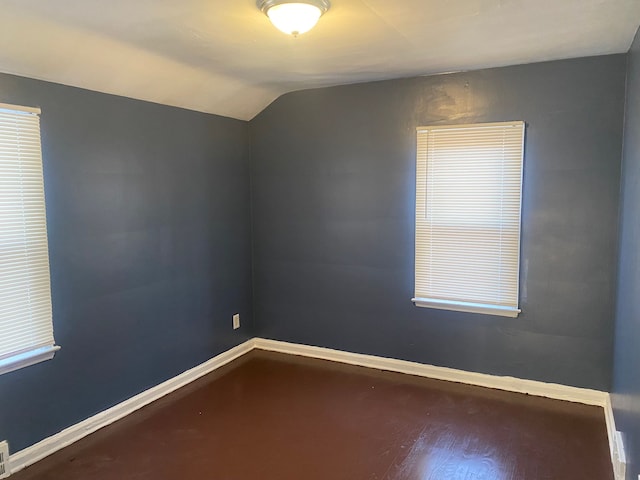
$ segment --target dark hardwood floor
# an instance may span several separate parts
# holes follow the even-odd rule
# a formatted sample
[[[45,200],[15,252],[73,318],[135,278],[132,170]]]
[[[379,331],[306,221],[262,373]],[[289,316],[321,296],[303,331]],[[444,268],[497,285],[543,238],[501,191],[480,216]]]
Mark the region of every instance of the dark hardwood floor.
[[[588,480],[613,480],[602,408],[593,407],[309,359],[262,352],[254,352],[12,476],[11,480],[155,480],[159,479],[266,480]]]

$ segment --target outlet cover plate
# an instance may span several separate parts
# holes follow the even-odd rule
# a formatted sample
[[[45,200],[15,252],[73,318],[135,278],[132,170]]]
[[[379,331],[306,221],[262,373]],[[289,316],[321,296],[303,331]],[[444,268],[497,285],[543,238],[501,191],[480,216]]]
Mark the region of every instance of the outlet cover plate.
[[[240,315],[238,314],[234,314],[233,317],[233,329],[239,329],[240,327]]]

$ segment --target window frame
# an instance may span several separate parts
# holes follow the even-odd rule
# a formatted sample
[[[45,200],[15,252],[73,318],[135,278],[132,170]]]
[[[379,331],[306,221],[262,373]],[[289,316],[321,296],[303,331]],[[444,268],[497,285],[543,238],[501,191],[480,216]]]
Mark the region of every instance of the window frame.
[[[411,300],[416,306],[444,310],[493,315],[515,318],[521,313],[520,302],[520,280],[522,257],[521,249],[522,241],[522,210],[526,123],[522,121],[501,122],[421,126],[416,128],[416,179],[415,230],[415,253],[414,264],[415,268],[414,289],[414,296]],[[428,135],[428,132],[437,130],[466,129],[479,129],[485,127],[516,127],[521,129],[521,141],[519,153],[519,175],[517,235],[517,271],[515,275],[515,289],[516,293],[515,304],[505,305],[489,303],[480,303],[470,298],[466,300],[419,296],[419,273],[423,273],[419,264],[419,249],[425,245],[420,243],[420,225],[427,223],[419,217],[421,213],[427,215],[428,194],[427,189],[428,178],[427,169],[429,165],[429,147],[421,149],[421,142],[427,142],[428,138],[422,140],[420,135]],[[463,228],[459,223],[451,228]],[[504,220],[504,215],[498,220],[502,224]],[[423,200],[419,197],[421,193],[425,194]],[[503,183],[500,188],[505,188]]]
[[[41,198],[43,209],[37,213],[42,215],[43,223],[41,227],[44,231],[43,237],[46,248],[46,261],[48,278],[46,284],[48,293],[47,297],[49,309],[46,315],[47,322],[53,333],[53,319],[51,301],[50,272],[50,262],[48,254],[48,238],[46,222],[46,202],[44,188],[42,146],[42,137],[40,125],[40,108],[0,103],[0,111],[15,115],[32,115],[38,117],[37,123],[38,143],[37,157],[40,163],[38,173],[42,173],[42,192],[37,192],[37,198]],[[25,348],[7,351],[0,356],[0,375],[48,360],[53,358],[60,348],[56,343],[52,332],[50,340],[30,346],[25,344]],[[20,144],[16,141],[15,147]],[[31,323],[35,327],[35,321]],[[24,165],[20,163],[20,168]]]

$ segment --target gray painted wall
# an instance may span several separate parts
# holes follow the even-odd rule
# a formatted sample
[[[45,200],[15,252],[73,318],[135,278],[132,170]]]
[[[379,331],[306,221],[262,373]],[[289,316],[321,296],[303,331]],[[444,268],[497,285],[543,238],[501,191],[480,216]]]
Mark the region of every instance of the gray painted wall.
[[[620,224],[620,247],[616,320],[616,336],[614,366],[613,402],[616,420],[616,427],[625,434],[626,448],[630,463],[627,469],[629,479],[637,480],[640,469],[640,263],[640,69],[640,33],[638,32],[628,58],[627,101],[624,136],[624,150],[622,172],[622,190]]]
[[[42,130],[55,336],[62,349],[53,360],[0,376],[0,439],[8,439],[14,452],[186,370],[251,336],[251,261],[248,128],[244,122],[6,75],[0,75],[0,102],[42,107]],[[231,316],[239,311],[244,327],[235,334],[231,328]]]
[[[254,319],[260,336],[481,372],[608,390],[611,377],[617,227],[626,55],[616,55],[295,92],[281,97],[251,122],[254,273]],[[415,130],[418,125],[503,121],[527,121],[522,244],[521,316],[516,319],[416,308],[412,303],[414,264]]]
[[[262,336],[465,369],[606,390],[610,387],[619,183],[626,56],[618,55],[296,92],[279,99],[246,127],[247,123],[8,75],[0,75],[0,102],[41,106],[55,332],[61,350],[54,360],[0,376],[0,439],[8,438],[14,452],[183,371],[257,333]],[[417,125],[520,120],[527,122],[523,224],[522,315],[515,319],[423,309],[412,306],[415,180],[415,129]],[[627,414],[638,397],[636,372],[617,367],[617,414],[631,430],[638,432],[638,415]],[[625,205],[637,205],[638,140],[628,124]],[[622,261],[637,259],[638,221],[626,206]],[[618,366],[637,361],[626,336],[639,333],[636,324],[619,322]],[[620,288],[621,308],[637,309],[638,269],[627,273],[622,262],[621,279],[635,277]],[[232,313],[241,312],[244,328],[234,333],[229,325]],[[253,230],[254,301],[252,313],[251,226]],[[630,121],[639,102],[630,90]],[[250,182],[254,217],[250,223]]]

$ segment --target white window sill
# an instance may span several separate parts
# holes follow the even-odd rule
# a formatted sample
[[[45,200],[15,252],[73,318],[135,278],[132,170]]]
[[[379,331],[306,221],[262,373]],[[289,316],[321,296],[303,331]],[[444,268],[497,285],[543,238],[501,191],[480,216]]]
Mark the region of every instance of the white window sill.
[[[51,359],[54,357],[56,351],[60,350],[60,346],[52,346],[42,347],[6,358],[0,360],[0,375],[25,367]]]
[[[413,298],[412,301],[416,306],[420,307],[463,312],[502,316],[516,318],[521,311],[522,310],[516,308],[503,306],[490,305],[466,302],[440,300],[425,298]]]

